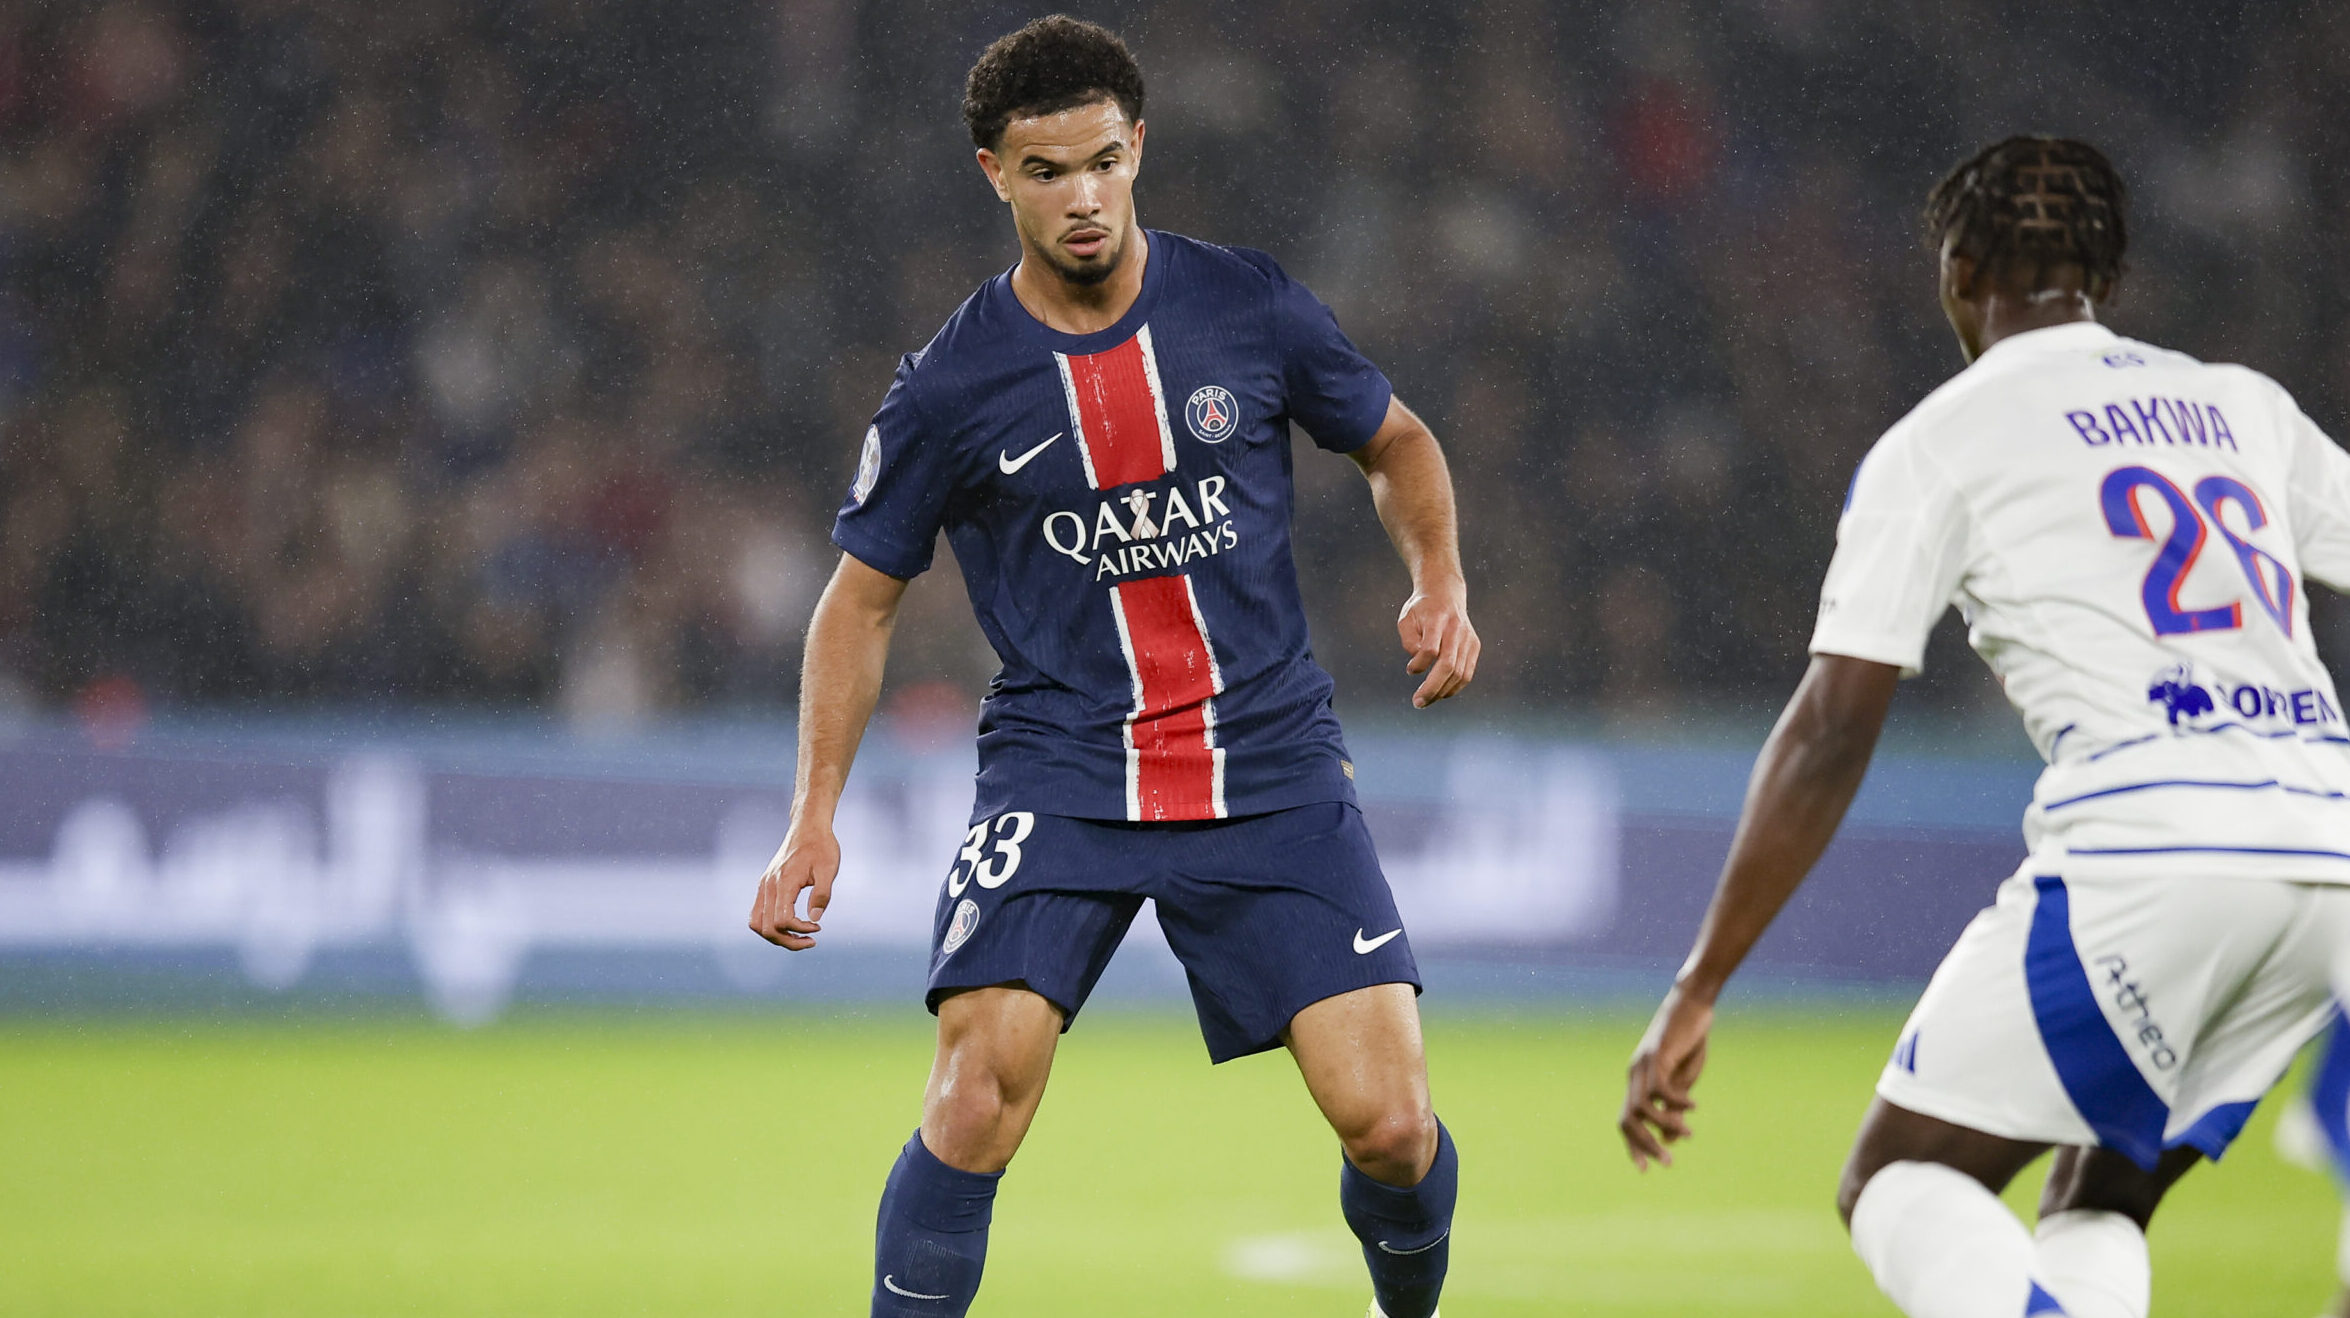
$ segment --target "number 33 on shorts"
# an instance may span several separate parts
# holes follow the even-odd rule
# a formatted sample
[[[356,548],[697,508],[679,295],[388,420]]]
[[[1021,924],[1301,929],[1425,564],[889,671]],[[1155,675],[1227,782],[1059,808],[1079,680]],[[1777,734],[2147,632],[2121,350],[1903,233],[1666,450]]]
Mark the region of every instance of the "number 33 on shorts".
[[[1023,861],[1022,845],[1035,827],[1035,813],[1028,811],[1009,811],[971,827],[948,874],[946,886],[950,897],[960,897],[974,880],[984,889],[993,890],[1011,880]]]

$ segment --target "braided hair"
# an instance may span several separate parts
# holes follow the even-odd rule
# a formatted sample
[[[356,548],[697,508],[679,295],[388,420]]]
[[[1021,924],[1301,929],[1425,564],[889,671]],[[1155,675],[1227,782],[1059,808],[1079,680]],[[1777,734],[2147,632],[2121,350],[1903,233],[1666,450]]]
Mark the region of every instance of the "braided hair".
[[[2094,147],[2079,141],[2046,136],[2015,136],[1992,145],[1955,168],[1931,193],[1925,212],[1928,243],[1938,251],[1951,239],[1953,253],[1970,258],[1979,276],[2032,293],[2049,288],[2056,270],[2078,268],[2089,298],[2101,302],[2110,296],[2125,267],[2124,186],[2110,161]]]

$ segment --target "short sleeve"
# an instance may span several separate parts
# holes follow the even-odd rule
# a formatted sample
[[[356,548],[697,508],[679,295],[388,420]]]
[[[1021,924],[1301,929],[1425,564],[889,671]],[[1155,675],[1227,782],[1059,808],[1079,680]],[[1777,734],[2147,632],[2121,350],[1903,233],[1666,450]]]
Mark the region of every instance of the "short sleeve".
[[[849,495],[837,514],[832,539],[840,549],[880,572],[907,580],[928,569],[953,482],[950,437],[930,430],[919,411],[912,382],[916,357],[904,358],[890,388],[863,439],[857,470]]]
[[[1920,672],[1929,635],[1958,592],[1966,565],[1966,525],[1958,493],[1945,474],[1930,466],[1915,444],[1889,440],[1875,448],[1858,470],[1838,527],[1836,548],[1825,581],[1810,652],[1863,659],[1898,667],[1905,677]]]
[[[1312,293],[1272,264],[1274,308],[1288,414],[1324,449],[1344,454],[1365,445],[1384,423],[1393,390],[1388,378],[1364,356],[1339,328],[1333,312]]]
[[[2286,491],[2295,547],[2303,574],[2337,591],[2350,591],[2350,456],[2287,398],[2284,404],[2293,464]]]

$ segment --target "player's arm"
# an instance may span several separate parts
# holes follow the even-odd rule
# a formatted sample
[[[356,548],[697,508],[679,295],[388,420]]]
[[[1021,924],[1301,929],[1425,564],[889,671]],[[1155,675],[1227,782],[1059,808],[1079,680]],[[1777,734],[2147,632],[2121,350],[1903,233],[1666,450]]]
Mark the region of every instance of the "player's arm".
[[[1367,476],[1378,515],[1409,572],[1414,590],[1399,615],[1398,630],[1403,646],[1411,656],[1406,671],[1427,676],[1412,698],[1419,708],[1457,693],[1472,680],[1482,646],[1467,613],[1465,584],[1458,545],[1457,512],[1447,463],[1433,433],[1408,407],[1391,397],[1384,421],[1370,440],[1349,454]]]
[[[813,614],[805,644],[799,705],[797,761],[791,819],[786,838],[761,879],[748,922],[753,931],[788,950],[813,947],[839,866],[841,853],[831,825],[858,745],[876,705],[898,609],[907,584],[844,553]],[[807,914],[797,913],[801,893],[807,893]]]
[[[1896,666],[1831,654],[1817,655],[1766,742],[1751,775],[1742,814],[1717,887],[1693,949],[1633,1057],[1619,1129],[1635,1164],[1644,1170],[1652,1159],[1670,1166],[1669,1144],[1689,1135],[1686,1114],[1694,1107],[1690,1094],[1703,1066],[1715,1001],[1721,990],[1817,861],[1836,832],[1867,770],[1901,671]]]

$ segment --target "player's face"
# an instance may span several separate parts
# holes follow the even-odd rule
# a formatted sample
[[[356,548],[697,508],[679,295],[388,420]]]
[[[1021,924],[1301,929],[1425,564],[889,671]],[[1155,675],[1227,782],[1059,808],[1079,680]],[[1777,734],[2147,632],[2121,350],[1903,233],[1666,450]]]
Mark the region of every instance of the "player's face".
[[[982,149],[978,158],[1000,198],[1010,206],[1024,249],[1065,280],[1082,286],[1102,283],[1119,268],[1132,242],[1134,229],[1133,186],[1140,162],[1145,125],[1128,119],[1116,100],[1106,99],[1050,115],[1012,120],[994,151]]]

